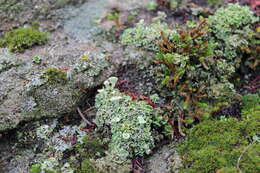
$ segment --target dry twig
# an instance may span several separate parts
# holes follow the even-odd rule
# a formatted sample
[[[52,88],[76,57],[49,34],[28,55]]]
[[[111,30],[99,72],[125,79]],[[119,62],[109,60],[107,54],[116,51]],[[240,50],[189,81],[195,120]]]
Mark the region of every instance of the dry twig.
[[[88,120],[87,120],[81,111],[79,107],[77,107],[77,110],[79,114],[83,120],[83,121],[87,123],[88,125],[92,126],[95,124],[92,123]]]

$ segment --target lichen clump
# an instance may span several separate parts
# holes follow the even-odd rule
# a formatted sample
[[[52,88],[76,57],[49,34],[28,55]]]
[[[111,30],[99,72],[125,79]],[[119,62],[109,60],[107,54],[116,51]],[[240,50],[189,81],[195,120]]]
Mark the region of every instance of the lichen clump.
[[[144,48],[148,50],[157,51],[159,50],[157,45],[156,44],[160,39],[160,32],[163,31],[164,31],[167,36],[172,32],[169,28],[167,24],[160,21],[164,18],[163,14],[161,14],[157,20],[153,23],[149,25],[145,24],[143,20],[142,20],[138,23],[137,23],[136,27],[127,29],[124,32],[121,38],[121,41],[123,45],[132,45],[132,46]]]
[[[235,62],[240,61],[236,57],[240,57],[242,54],[237,52],[241,46],[248,46],[248,40],[251,33],[253,34],[252,25],[260,19],[255,17],[253,13],[248,6],[241,6],[237,4],[233,4],[223,8],[219,8],[213,16],[209,16],[209,21],[212,32],[219,44],[219,48],[223,53],[227,60],[234,60],[235,57]]]
[[[47,42],[49,37],[48,34],[41,32],[32,28],[20,28],[6,33],[3,40],[0,40],[0,47],[6,47],[12,52],[17,52],[21,53],[25,51],[26,49],[30,49],[34,46],[38,45],[42,45],[46,43]]]
[[[96,54],[92,52],[85,52],[84,54],[78,61],[75,65],[73,69],[68,75],[70,76],[74,74],[81,73],[86,75],[90,77],[95,77],[101,74],[103,70],[109,66],[109,62],[106,58],[106,55],[102,53],[98,54]]]
[[[105,87],[99,91],[99,93],[96,97],[96,102],[95,107],[98,109],[95,121],[97,125],[99,130],[106,134],[112,134],[111,139],[109,143],[109,149],[108,153],[109,155],[110,161],[117,163],[123,163],[130,159],[140,156],[144,156],[145,154],[149,154],[154,146],[154,140],[152,136],[151,129],[151,117],[153,112],[153,108],[143,101],[133,101],[131,97],[121,93],[115,86],[118,78],[113,77],[108,79],[105,83]]]

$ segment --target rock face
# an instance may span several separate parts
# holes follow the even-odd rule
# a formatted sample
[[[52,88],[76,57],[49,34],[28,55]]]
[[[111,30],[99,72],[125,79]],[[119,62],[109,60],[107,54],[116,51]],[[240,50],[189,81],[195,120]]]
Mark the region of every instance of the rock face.
[[[108,42],[101,36],[97,36],[97,27],[93,22],[94,18],[101,17],[103,11],[108,3],[112,4],[114,3],[107,0],[91,0],[84,2],[87,0],[61,0],[57,1],[49,0],[26,0],[22,1],[12,0],[0,0],[0,31],[4,31],[16,26],[20,26],[29,21],[44,19],[40,27],[44,26],[44,21],[50,20],[55,23],[56,18],[52,18],[52,14],[62,18],[61,14],[67,13],[63,18],[61,24],[61,29],[57,30],[51,34],[51,39],[47,45],[29,50],[22,54],[12,54],[4,49],[0,49],[0,132],[17,127],[20,122],[43,118],[44,117],[55,117],[74,112],[79,104],[83,102],[92,94],[91,90],[101,84],[109,77],[117,72],[121,66],[126,64],[129,59],[139,59],[143,54],[132,50],[126,51],[119,45]],[[67,4],[75,4],[85,3],[78,8],[70,7],[59,10],[58,13],[56,9],[63,7]],[[41,64],[33,63],[33,56],[40,56],[42,60]],[[98,10],[101,13],[93,13]],[[17,25],[12,25],[14,21]]]
[[[84,42],[79,43],[78,39],[73,37],[76,32],[86,33],[96,27],[93,23],[89,22],[87,28],[77,26],[76,31],[73,23],[83,23],[90,18],[89,21],[93,20],[92,11],[87,8],[81,8],[81,11],[73,7],[64,8],[57,12],[57,9],[61,8],[68,4],[75,5],[87,2],[83,5],[87,6],[95,1],[86,2],[86,0],[61,0],[57,1],[49,0],[26,0],[22,1],[14,0],[0,0],[0,31],[5,31],[17,26],[21,26],[25,23],[44,19],[44,21],[50,20],[55,23],[57,19],[51,15],[62,18],[64,25],[60,28],[65,28],[51,34],[51,39],[47,45],[29,50],[22,54],[12,54],[4,49],[0,49],[0,131],[3,131],[14,128],[22,121],[26,121],[46,117],[57,117],[75,111],[76,106],[86,100],[91,94],[91,90],[99,85],[110,76],[118,71],[119,66],[125,61],[123,54],[122,48],[115,44],[109,43],[100,37],[99,41],[93,41],[93,36],[82,34],[81,38],[85,37]],[[33,63],[33,56],[40,56],[42,60],[41,64]],[[98,5],[98,3],[105,4],[100,0],[95,3],[97,8],[103,9],[105,5]],[[84,17],[77,17],[81,13],[85,13]],[[62,16],[65,12],[67,16]],[[101,47],[98,42],[102,43]]]
[[[166,173],[179,173],[180,171],[181,166],[182,168],[181,158],[178,152],[177,151],[177,143],[173,142],[171,144],[165,145],[160,148],[156,153],[149,157],[146,161],[146,172],[149,173],[157,173],[161,172]]]
[[[108,48],[100,47],[86,43],[79,44],[73,43],[73,44],[56,46],[54,52],[50,51],[51,47],[45,48],[42,52],[38,51],[43,60],[42,65],[34,64],[31,57],[21,57],[2,51],[0,54],[0,131],[2,131],[16,127],[19,122],[26,120],[30,120],[45,117],[53,117],[62,115],[74,111],[77,104],[79,104],[81,100],[89,95],[88,91],[96,87],[118,70],[120,64],[124,61],[121,47],[109,43],[105,44]]]
[[[88,0],[21,0],[23,1],[17,0],[0,0],[0,31],[4,31],[32,21],[36,19],[39,20],[45,19],[49,19],[55,16],[55,12],[52,10],[61,8],[68,4],[73,5],[81,4],[87,1]]]

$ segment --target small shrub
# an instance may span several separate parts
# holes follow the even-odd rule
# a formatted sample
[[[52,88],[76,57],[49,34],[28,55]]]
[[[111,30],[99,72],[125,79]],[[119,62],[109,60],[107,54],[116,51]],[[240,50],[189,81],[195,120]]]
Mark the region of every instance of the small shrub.
[[[215,112],[222,107],[218,105],[226,105],[226,103],[231,103],[236,97],[234,86],[228,81],[235,72],[235,67],[227,63],[226,59],[215,56],[215,49],[218,44],[210,39],[211,34],[207,20],[203,20],[199,23],[188,23],[185,28],[181,28],[177,27],[177,32],[168,37],[162,33],[162,39],[158,44],[160,48],[160,51],[157,55],[156,63],[162,66],[160,73],[164,76],[161,83],[172,89],[172,108],[176,116],[182,116],[186,123],[195,119],[209,118],[211,113]]]
[[[20,28],[6,33],[3,40],[0,40],[0,47],[6,47],[12,52],[17,52],[21,53],[25,51],[25,49],[29,49],[36,45],[41,45],[45,44],[48,40],[48,34],[47,34],[31,28]]]
[[[184,28],[176,27],[176,31],[169,35],[161,34],[161,40],[158,44],[160,50],[157,56],[156,63],[162,66],[159,76],[165,76],[161,79],[163,85],[169,86],[172,90],[172,105],[175,115],[188,119],[192,118],[201,119],[210,116],[214,111],[216,105],[224,103],[231,103],[235,100],[240,100],[240,95],[235,93],[234,84],[229,80],[234,76],[235,72],[239,69],[243,58],[241,50],[242,46],[248,47],[250,38],[249,35],[253,32],[252,28],[257,19],[253,14],[248,7],[240,6],[236,3],[225,8],[218,9],[216,13],[207,19],[203,19],[200,23],[188,22]],[[207,104],[207,109],[201,108],[201,104]]]

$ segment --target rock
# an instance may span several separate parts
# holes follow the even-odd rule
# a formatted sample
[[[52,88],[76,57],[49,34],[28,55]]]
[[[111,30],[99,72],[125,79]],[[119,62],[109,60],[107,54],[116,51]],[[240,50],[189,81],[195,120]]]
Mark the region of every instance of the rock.
[[[92,24],[93,20],[93,10],[102,11],[105,7],[103,0],[90,0],[77,9],[73,7],[60,10],[56,15],[67,13],[68,18],[64,17],[63,25],[63,29],[53,32],[50,40],[47,45],[40,47],[36,47],[21,54],[10,54],[4,49],[0,49],[0,131],[16,128],[20,122],[33,120],[48,117],[58,117],[75,111],[76,106],[87,101],[88,97],[93,96],[93,89],[100,85],[110,76],[118,72],[120,67],[126,65],[129,59],[138,61],[142,54],[134,50],[125,50],[119,45],[108,42],[101,36],[96,36],[97,33],[91,31],[96,30],[96,26]],[[49,11],[48,15],[54,13],[54,9],[63,6],[59,4],[57,7],[51,0],[43,1],[34,1],[24,0],[22,3],[15,0],[5,3],[5,0],[0,0],[0,19],[5,18],[8,20],[12,18],[25,18],[26,21],[36,14],[38,10],[45,10]],[[41,64],[34,64],[32,58],[36,56],[40,56],[42,61]],[[76,0],[60,0],[59,3],[65,2],[69,4],[75,4]],[[20,12],[6,8],[8,7],[15,7],[21,7]],[[80,23],[86,23],[87,28],[80,27]],[[101,12],[94,15],[94,17],[101,16]],[[76,2],[82,3],[86,0],[81,0]],[[9,17],[5,14],[12,14]],[[88,32],[92,34],[87,35]],[[28,15],[22,12],[28,13]]]
[[[162,148],[158,149],[158,151],[149,158],[148,158],[146,162],[148,163],[146,169],[148,173],[169,173],[173,172],[176,173],[180,172],[180,168],[182,165],[181,158],[177,151],[177,143],[173,142],[172,143],[168,145],[164,145]]]
[[[134,9],[141,8],[145,8],[149,2],[149,0],[133,0],[129,1],[121,0],[108,0],[109,4],[109,6],[112,10],[113,8],[115,9],[119,9],[123,11],[133,10]]]
[[[117,44],[105,43],[109,52],[104,48],[88,43],[82,44],[72,43],[67,45],[55,45],[55,50],[52,49],[53,47],[44,48],[44,51],[39,51],[43,60],[42,65],[33,64],[32,57],[28,56],[21,57],[5,52],[0,52],[0,131],[11,129],[16,127],[21,121],[37,119],[44,117],[54,117],[63,115],[74,111],[77,105],[85,98],[91,95],[90,90],[96,87],[113,74],[117,72],[121,64],[125,63],[125,56],[123,56],[123,50]],[[89,94],[84,92],[89,90]]]
[[[76,9],[70,8],[72,9],[66,9],[64,13],[66,13],[66,14],[69,18],[68,20],[64,21],[64,30],[75,38],[80,41],[84,41],[90,38],[94,35],[101,32],[101,28],[98,26],[97,21],[105,10],[107,6],[107,0],[87,0],[89,1],[83,4],[78,8]]]
[[[56,12],[52,9],[58,9],[63,7],[68,4],[73,5],[81,4],[87,1],[88,0],[59,0],[55,1],[51,0],[22,0],[24,1],[16,0],[0,0],[0,31],[3,31],[13,29],[11,28],[17,27],[26,23],[29,23],[35,20],[40,19],[46,19],[47,16],[49,18],[55,16]]]

